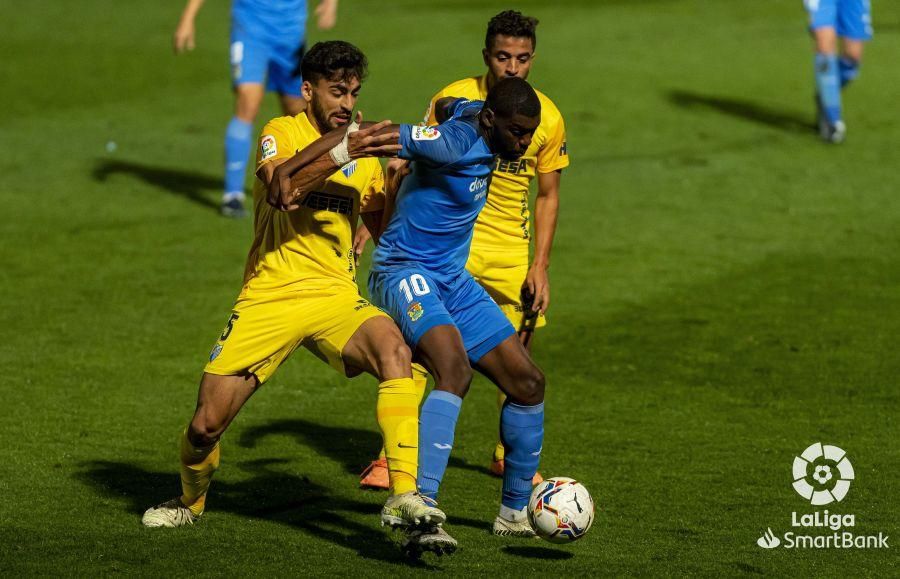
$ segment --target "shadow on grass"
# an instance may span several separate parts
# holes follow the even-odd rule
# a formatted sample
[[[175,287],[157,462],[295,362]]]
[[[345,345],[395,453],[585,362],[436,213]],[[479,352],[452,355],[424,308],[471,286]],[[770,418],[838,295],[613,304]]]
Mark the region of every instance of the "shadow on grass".
[[[490,471],[486,466],[469,464],[465,459],[457,457],[451,456],[447,465],[450,467],[467,470],[484,475],[490,478],[494,478]]]
[[[241,447],[253,448],[263,439],[272,435],[287,435],[295,438],[299,444],[309,446],[318,453],[340,463],[347,473],[359,474],[366,465],[377,456],[382,443],[380,434],[374,431],[344,427],[324,425],[300,419],[276,420],[262,426],[254,427],[244,431],[239,440]]]
[[[253,475],[249,479],[235,483],[216,480],[212,512],[228,512],[242,517],[263,519],[283,524],[301,531],[316,539],[324,539],[336,545],[356,552],[358,556],[387,563],[407,565],[425,569],[433,567],[421,561],[404,558],[398,544],[376,526],[378,506],[330,494],[328,488],[302,477],[280,471],[276,467],[288,461],[277,459],[267,459],[241,463],[240,467]],[[132,464],[108,461],[92,461],[83,464],[84,469],[76,476],[104,496],[116,496],[128,501],[127,511],[137,517],[148,507],[161,502],[177,493],[177,474],[172,472],[152,472]],[[360,524],[352,515],[366,515],[373,524]]]
[[[95,181],[105,183],[111,175],[123,174],[139,179],[145,183],[173,194],[181,196],[194,203],[206,208],[218,211],[219,205],[218,200],[209,198],[204,192],[211,190],[221,191],[224,185],[223,179],[199,173],[170,168],[151,166],[129,161],[109,160],[100,160],[91,172]]]
[[[679,90],[670,90],[667,94],[668,100],[677,106],[684,109],[707,109],[788,132],[804,134],[808,134],[815,130],[815,125],[807,118],[788,111],[779,110],[744,99],[701,94],[695,92]]]
[[[573,553],[559,549],[540,546],[506,546],[502,549],[507,554],[523,558],[528,558],[546,560],[565,560],[570,559],[574,556]]]

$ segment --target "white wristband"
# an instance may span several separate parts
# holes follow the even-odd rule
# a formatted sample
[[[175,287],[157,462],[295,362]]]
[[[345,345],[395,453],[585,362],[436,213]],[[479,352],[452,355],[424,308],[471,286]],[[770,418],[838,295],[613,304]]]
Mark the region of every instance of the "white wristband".
[[[359,125],[354,121],[349,125],[345,134],[341,142],[330,150],[329,154],[332,160],[341,168],[352,160],[348,151],[348,138],[351,133],[359,130]]]

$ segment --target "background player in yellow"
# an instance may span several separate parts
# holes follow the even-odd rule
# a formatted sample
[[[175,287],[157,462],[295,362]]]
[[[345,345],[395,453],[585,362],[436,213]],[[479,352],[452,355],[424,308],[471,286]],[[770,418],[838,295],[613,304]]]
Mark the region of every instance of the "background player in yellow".
[[[389,121],[361,130],[350,119],[368,66],[364,54],[347,42],[335,41],[316,44],[302,60],[303,94],[308,103],[307,112],[271,120],[262,131],[257,152],[257,182],[254,187],[255,235],[247,260],[243,287],[224,331],[213,348],[200,385],[196,410],[180,441],[182,495],[146,511],[142,522],[150,527],[191,525],[203,512],[211,478],[219,464],[220,438],[245,402],[298,346],[303,346],[349,377],[367,371],[379,379],[376,416],[387,446],[392,491],[382,511],[382,523],[397,526],[443,522],[444,514],[416,492],[418,401],[410,370],[411,355],[392,319],[360,297],[356,283],[352,239],[360,210],[376,232],[384,200],[384,181],[379,161],[369,157],[395,154],[399,147],[384,144],[397,133],[374,137]],[[309,146],[327,132],[341,155],[322,155],[321,147]]]
[[[550,302],[549,266],[551,249],[557,222],[561,173],[569,165],[564,121],[558,109],[546,95],[536,90],[541,103],[541,122],[526,153],[517,162],[497,159],[486,203],[476,222],[467,269],[488,292],[518,330],[521,341],[530,353],[534,330],[546,324],[544,316]],[[489,89],[502,77],[516,77],[527,79],[535,56],[537,19],[510,10],[499,13],[489,21],[482,53],[487,70],[484,75],[460,80],[450,84],[432,97],[424,121],[429,125],[437,124],[434,111],[436,102],[442,97],[459,97],[484,101]],[[361,476],[361,486],[374,488],[388,488],[387,466],[382,455]],[[529,205],[529,186],[536,176],[538,184],[534,213],[534,256],[529,266],[529,245],[531,237],[531,213]],[[504,449],[499,440],[495,447],[490,471],[500,477],[504,469]],[[359,253],[367,238],[366,232],[359,231],[354,245]],[[421,393],[424,389],[424,382],[414,365],[414,374]],[[506,398],[499,390],[499,406]],[[543,480],[538,473],[535,477],[535,484]]]

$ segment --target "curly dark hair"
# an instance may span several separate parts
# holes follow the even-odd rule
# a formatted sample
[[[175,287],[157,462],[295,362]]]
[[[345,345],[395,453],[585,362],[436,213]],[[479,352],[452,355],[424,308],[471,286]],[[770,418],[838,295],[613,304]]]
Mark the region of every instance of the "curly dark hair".
[[[495,16],[489,21],[485,41],[485,48],[489,51],[492,47],[494,39],[497,35],[525,38],[529,38],[532,42],[532,48],[536,48],[536,35],[535,30],[539,21],[533,17],[524,16],[521,12],[513,10],[508,10],[500,13]]]
[[[325,41],[316,43],[305,53],[300,64],[300,70],[303,79],[315,83],[322,78],[330,80],[341,80],[348,81],[355,76],[361,83],[367,75],[368,62],[366,57],[356,46],[344,41]]]
[[[505,118],[512,118],[516,113],[530,118],[539,117],[541,110],[539,98],[534,90],[527,81],[517,77],[502,78],[490,89],[487,95],[484,106],[490,109],[498,116]]]

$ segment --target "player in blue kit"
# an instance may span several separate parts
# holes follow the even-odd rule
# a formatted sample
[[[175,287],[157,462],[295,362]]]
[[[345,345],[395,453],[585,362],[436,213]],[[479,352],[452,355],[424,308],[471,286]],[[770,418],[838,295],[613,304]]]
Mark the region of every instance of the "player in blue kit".
[[[246,166],[252,145],[252,129],[266,90],[277,92],[285,115],[293,116],[305,110],[305,101],[299,92],[302,82],[299,65],[304,53],[307,0],[232,0],[230,56],[235,103],[234,115],[227,126],[225,137],[225,186],[220,210],[223,215],[231,217],[244,217],[244,182]],[[173,38],[175,53],[193,50],[195,43],[195,18],[205,0],[188,0]],[[316,8],[317,22],[320,29],[331,29],[336,22],[337,0],[320,0]]]
[[[872,39],[871,8],[869,0],[803,0],[809,14],[810,28],[815,44],[815,55],[814,59],[816,90],[817,119],[820,135],[826,142],[839,143],[845,139],[846,126],[843,120],[841,90],[857,77],[863,53],[864,42]]]
[[[400,158],[410,161],[410,174],[406,176],[397,195],[394,210],[374,252],[369,280],[370,299],[393,317],[418,360],[435,379],[435,387],[421,408],[418,483],[420,493],[434,500],[450,457],[457,417],[471,381],[473,366],[495,383],[509,397],[501,412],[501,437],[507,449],[500,513],[492,526],[496,535],[534,537],[525,513],[534,475],[538,468],[543,436],[544,376],[530,358],[502,310],[465,269],[476,219],[485,203],[496,155],[511,160],[524,154],[540,121],[540,100],[528,83],[520,78],[501,79],[487,94],[486,102],[444,98],[437,103],[439,125],[435,127],[399,125]],[[428,548],[434,543],[455,546],[455,541],[439,526],[412,533],[411,542]]]

